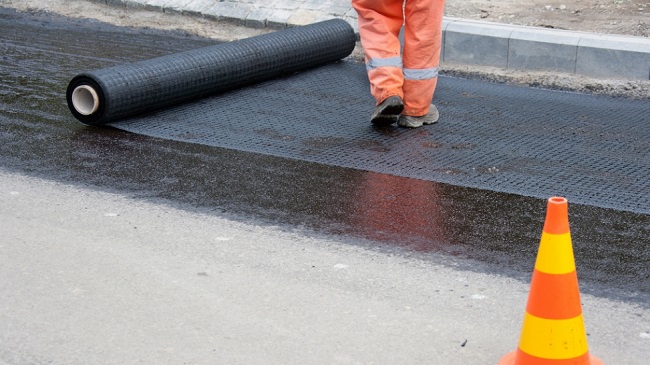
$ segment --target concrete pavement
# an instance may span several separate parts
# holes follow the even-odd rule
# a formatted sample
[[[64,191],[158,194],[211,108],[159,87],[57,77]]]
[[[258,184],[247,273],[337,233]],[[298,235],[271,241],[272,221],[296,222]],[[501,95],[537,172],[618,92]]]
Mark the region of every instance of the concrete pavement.
[[[237,222],[223,217],[183,209],[165,202],[153,203],[109,192],[95,191],[0,170],[0,363],[107,364],[439,364],[453,365],[496,364],[501,356],[517,347],[529,285],[503,276],[480,273],[480,263],[476,272],[457,270],[454,258],[420,259],[413,253],[388,251],[339,238],[335,240],[307,231],[286,232],[276,227]],[[646,363],[650,336],[650,311],[628,304],[582,294],[583,310],[591,352],[607,364],[640,365]]]
[[[546,71],[600,78],[611,78],[637,80],[650,80],[650,38],[597,34],[511,25],[446,17],[443,24],[443,48],[441,58],[442,63],[498,67],[502,69]],[[222,19],[252,27],[265,27],[278,28],[307,24],[336,17],[346,20],[358,31],[357,16],[349,0],[228,0],[224,1],[206,0],[89,0],[116,6],[124,6]]]

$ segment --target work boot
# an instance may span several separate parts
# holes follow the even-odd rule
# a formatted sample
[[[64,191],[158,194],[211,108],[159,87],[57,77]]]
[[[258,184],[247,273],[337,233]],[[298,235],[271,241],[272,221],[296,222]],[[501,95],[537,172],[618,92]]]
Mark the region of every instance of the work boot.
[[[398,96],[391,96],[379,104],[374,111],[371,116],[371,122],[378,126],[386,126],[396,122],[399,120],[400,113],[404,110],[404,105],[402,99]]]
[[[417,128],[426,125],[432,124],[438,121],[439,117],[439,113],[435,105],[431,104],[429,112],[426,115],[417,117],[411,116],[403,115],[399,117],[398,125],[402,127],[411,128]]]

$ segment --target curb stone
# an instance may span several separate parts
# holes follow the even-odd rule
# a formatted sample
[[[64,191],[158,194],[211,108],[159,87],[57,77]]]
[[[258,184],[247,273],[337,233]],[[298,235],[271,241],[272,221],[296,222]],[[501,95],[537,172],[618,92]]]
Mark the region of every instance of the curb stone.
[[[591,77],[633,80],[650,80],[650,39],[642,37],[610,35],[512,25],[445,17],[443,21],[443,41],[441,57],[442,63],[496,67],[511,70],[547,71]],[[280,29],[293,26],[298,26],[334,18],[341,18],[351,24],[358,36],[357,16],[349,0],[142,0],[87,0],[109,5],[207,17],[249,27]]]

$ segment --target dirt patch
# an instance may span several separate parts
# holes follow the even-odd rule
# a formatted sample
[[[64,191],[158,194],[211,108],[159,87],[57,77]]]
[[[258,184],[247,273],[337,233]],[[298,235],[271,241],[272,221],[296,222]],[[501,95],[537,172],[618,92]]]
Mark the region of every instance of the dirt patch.
[[[446,0],[445,16],[510,24],[567,30],[650,37],[650,2],[646,0],[574,0],[565,2],[554,0],[543,1],[539,0]],[[89,18],[121,26],[141,27],[171,30],[179,30],[205,37],[223,40],[238,39],[274,31],[270,29],[254,29],[214,20],[177,14],[109,6],[90,1],[48,0],[0,0],[0,5],[24,11],[45,11],[78,18]],[[638,81],[599,79],[556,73],[506,70],[488,67],[442,64],[442,74],[474,77],[496,82],[504,82],[571,91],[589,92],[636,98],[650,99],[650,81]],[[362,60],[362,52],[359,46],[352,57]]]
[[[0,6],[8,7],[27,12],[50,12],[68,17],[93,19],[115,25],[120,26],[150,28],[165,30],[178,30],[208,38],[223,40],[231,40],[245,38],[273,31],[272,29],[263,29],[249,28],[215,20],[193,16],[185,16],[178,13],[165,13],[158,11],[151,11],[140,9],[111,6],[87,0],[0,0]]]
[[[646,0],[572,0],[568,1],[548,0],[448,0],[446,4],[445,15],[460,18],[489,21],[508,24],[542,27],[555,29],[650,37],[650,1]]]

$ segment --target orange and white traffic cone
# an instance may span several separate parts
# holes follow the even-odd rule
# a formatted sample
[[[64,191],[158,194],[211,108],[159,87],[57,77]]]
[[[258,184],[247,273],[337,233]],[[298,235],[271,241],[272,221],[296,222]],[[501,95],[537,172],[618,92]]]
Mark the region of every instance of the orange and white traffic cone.
[[[561,197],[551,197],[547,204],[547,213],[531,283],[520,340],[517,350],[511,352],[502,357],[498,365],[603,365],[602,361],[589,353],[583,318],[576,270],[568,220],[568,201]]]

